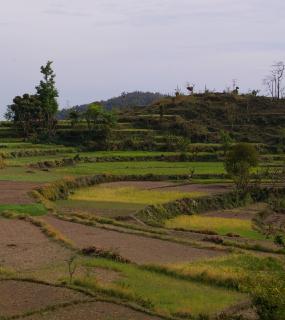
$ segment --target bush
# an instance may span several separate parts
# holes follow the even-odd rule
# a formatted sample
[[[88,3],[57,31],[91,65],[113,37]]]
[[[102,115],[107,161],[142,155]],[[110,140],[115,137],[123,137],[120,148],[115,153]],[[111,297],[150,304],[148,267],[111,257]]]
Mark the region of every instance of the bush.
[[[248,187],[250,179],[250,172],[251,168],[257,166],[258,162],[258,158],[256,149],[252,145],[244,143],[239,143],[234,146],[231,151],[229,151],[226,157],[225,162],[225,168],[227,172],[233,179],[235,183],[238,190],[246,190]]]
[[[254,287],[251,292],[253,303],[261,320],[283,320],[285,312],[285,279],[281,279],[269,278],[266,274],[255,279]]]

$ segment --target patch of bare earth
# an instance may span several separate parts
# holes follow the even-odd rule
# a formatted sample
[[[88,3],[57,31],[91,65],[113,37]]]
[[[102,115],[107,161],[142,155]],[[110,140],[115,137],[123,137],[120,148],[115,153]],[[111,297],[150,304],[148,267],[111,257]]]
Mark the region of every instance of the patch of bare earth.
[[[266,225],[272,225],[274,229],[279,230],[285,231],[285,214],[283,213],[272,213],[272,214],[265,218],[263,222]]]
[[[60,220],[54,217],[49,216],[41,218],[45,221],[61,232],[65,236],[73,241],[77,247],[82,248],[93,246],[107,250],[111,250],[119,253],[124,257],[132,261],[140,264],[153,263],[157,263],[162,264],[166,263],[187,262],[195,261],[195,260],[215,257],[226,253],[207,249],[200,249],[168,241],[159,240],[137,235],[129,234],[115,231],[111,231]]]
[[[265,203],[256,203],[247,206],[238,208],[221,210],[212,211],[204,213],[203,212],[203,216],[213,217],[228,218],[233,218],[245,220],[249,220],[254,218],[258,213],[266,209],[269,206]]]
[[[216,194],[230,191],[232,187],[230,184],[213,184],[209,185],[205,184],[178,183],[166,181],[122,181],[120,182],[116,182],[101,184],[100,186],[111,188],[126,187],[132,187],[144,190],[155,190],[163,192],[173,191],[180,192],[202,192],[210,194]]]
[[[4,281],[0,281],[0,291],[1,295],[0,304],[0,316],[5,317],[9,317],[17,315],[21,315],[28,312],[47,308],[47,307],[75,301],[85,301],[90,298],[78,292],[69,289],[28,282],[6,280]]]
[[[35,188],[39,186],[39,184],[32,183],[28,182],[20,182],[4,181],[0,181],[0,204],[29,204],[34,203],[34,200],[27,194]]]
[[[21,273],[24,277],[34,278],[53,284],[57,284],[64,280],[68,279],[69,276],[68,265],[67,263],[58,264],[50,266],[44,266],[43,268],[39,268],[26,271]],[[111,283],[121,278],[121,273],[111,270],[96,267],[78,266],[74,273],[74,278],[78,278],[91,277],[96,279],[100,283],[106,284]]]
[[[41,315],[40,314],[32,316],[25,318],[27,320],[159,320],[160,318],[148,315],[123,306],[105,302],[89,302],[91,303],[86,303],[59,309],[55,311],[48,312]]]
[[[27,222],[20,220],[14,220],[0,219],[0,264],[14,269],[20,271],[27,269],[40,267],[41,265],[52,264],[60,261],[67,260],[70,255],[70,252],[56,243],[50,240],[36,227]]]

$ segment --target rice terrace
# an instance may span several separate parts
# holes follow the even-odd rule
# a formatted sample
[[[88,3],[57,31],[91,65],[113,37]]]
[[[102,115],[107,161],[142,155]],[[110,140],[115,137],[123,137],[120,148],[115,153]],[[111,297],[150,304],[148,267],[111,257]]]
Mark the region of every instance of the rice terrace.
[[[259,10],[249,11],[250,1],[235,3],[233,13],[225,1],[207,0],[201,4],[183,1],[176,7],[168,1],[120,1],[120,15],[117,6],[113,1],[83,1],[82,9],[64,0],[44,5],[34,0],[27,0],[27,4],[15,0],[20,6],[3,5],[4,14],[0,12],[0,37],[3,41],[3,98],[5,102],[0,121],[0,320],[285,320],[285,63],[273,62],[280,47],[276,40],[274,56],[268,46],[273,45],[274,37],[269,45],[254,36],[259,21],[265,21]],[[256,16],[248,27],[252,39],[237,39],[236,28],[229,27],[240,12],[247,12],[242,24],[247,25],[249,17]],[[171,90],[168,94],[139,91],[116,93],[116,89],[140,87],[146,88],[158,86],[161,92]],[[261,61],[266,67],[261,89],[246,89],[264,71]],[[169,82],[173,87],[187,75],[198,80],[170,90]],[[216,41],[209,45],[196,43],[196,32],[210,43],[209,29]],[[230,86],[223,87],[224,78],[236,73],[241,80],[234,79]],[[181,35],[182,25],[191,31],[191,44]],[[14,30],[8,16],[21,20],[20,27]],[[2,31],[13,39],[11,43],[1,38]],[[222,35],[215,33],[217,23],[223,28]],[[21,28],[28,33],[17,40]],[[207,81],[218,89],[211,89],[203,84]],[[220,42],[221,35],[227,43],[227,50]],[[206,2],[211,11],[203,12]],[[126,42],[122,35],[134,39]],[[268,16],[274,13],[267,6]],[[29,45],[32,38],[38,42]],[[243,2],[246,7],[238,11]],[[39,69],[38,60],[44,63]],[[253,37],[261,42],[253,43]],[[54,61],[46,61],[49,55]],[[230,19],[224,20],[228,12]]]

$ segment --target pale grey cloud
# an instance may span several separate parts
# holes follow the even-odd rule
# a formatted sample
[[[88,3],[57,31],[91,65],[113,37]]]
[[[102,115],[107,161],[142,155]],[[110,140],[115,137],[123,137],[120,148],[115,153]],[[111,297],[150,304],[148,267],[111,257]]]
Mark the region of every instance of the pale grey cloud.
[[[274,60],[285,60],[282,35],[285,25],[284,17],[285,4],[283,0],[175,0],[24,0],[10,0],[2,2],[0,11],[1,71],[0,101],[2,114],[15,95],[33,91],[35,86],[40,79],[39,67],[49,59],[54,59],[61,105],[65,107],[67,99],[72,104],[82,103],[115,95],[121,92],[139,89],[170,92],[178,85],[183,86],[186,81],[195,81],[202,89],[206,83],[210,88],[222,89],[229,84],[232,78],[238,78],[243,89],[261,86],[261,80]]]

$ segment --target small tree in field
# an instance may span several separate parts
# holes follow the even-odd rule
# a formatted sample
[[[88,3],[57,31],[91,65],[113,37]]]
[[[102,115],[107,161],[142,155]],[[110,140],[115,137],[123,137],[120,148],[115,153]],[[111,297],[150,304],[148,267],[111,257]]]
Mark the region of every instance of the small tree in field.
[[[237,189],[240,191],[247,190],[250,180],[250,172],[253,167],[257,166],[258,162],[258,155],[256,150],[251,144],[244,143],[237,144],[227,153],[225,161],[225,168],[227,172],[231,177],[233,179]]]
[[[230,148],[233,142],[233,140],[230,135],[229,132],[225,131],[221,130],[223,131],[220,131],[220,139],[222,146],[224,154],[225,157],[226,153]]]

